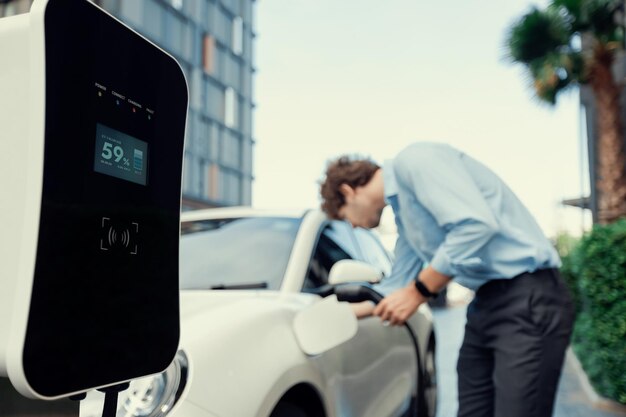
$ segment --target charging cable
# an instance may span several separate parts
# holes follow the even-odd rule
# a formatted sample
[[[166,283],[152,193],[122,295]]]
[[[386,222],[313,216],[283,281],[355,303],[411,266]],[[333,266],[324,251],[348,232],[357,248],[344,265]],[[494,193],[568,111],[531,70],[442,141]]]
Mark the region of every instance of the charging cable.
[[[125,390],[129,388],[129,383],[124,383],[100,389],[98,391],[105,393],[105,398],[102,417],[116,417],[118,398],[118,393]]]

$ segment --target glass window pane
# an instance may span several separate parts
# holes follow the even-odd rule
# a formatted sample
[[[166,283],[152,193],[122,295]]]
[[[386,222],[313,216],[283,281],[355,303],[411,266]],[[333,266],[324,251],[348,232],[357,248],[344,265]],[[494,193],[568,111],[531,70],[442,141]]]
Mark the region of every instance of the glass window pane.
[[[199,222],[195,225],[184,224],[183,227],[188,230],[200,230],[194,233],[186,234],[181,239],[181,271],[180,276],[181,288],[206,290],[219,285],[256,284],[249,281],[253,276],[267,284],[268,289],[276,290],[280,287],[300,223],[300,219],[260,217],[262,218],[247,218]],[[247,259],[242,263],[240,259]]]
[[[220,128],[217,123],[211,123],[210,130],[211,130],[210,137],[211,137],[210,148],[209,154],[211,159],[215,160],[215,161],[219,159],[219,150],[220,146],[219,146],[221,138],[221,132]]]
[[[217,29],[217,5],[212,2],[208,2],[206,12],[206,28],[212,33],[216,33]]]
[[[232,41],[232,18],[221,9],[218,9],[217,11],[216,34],[217,38],[225,45],[230,45]]]
[[[225,94],[225,102],[224,107],[225,111],[224,122],[228,127],[234,127],[237,125],[238,117],[238,101],[237,97],[233,88],[227,87]]]
[[[243,178],[242,181],[242,202],[240,202],[244,205],[251,205],[252,184],[252,180],[249,178]]]
[[[195,111],[189,111],[187,115],[186,136],[185,148],[190,152],[194,152],[194,136],[196,128],[195,125]]]
[[[246,174],[252,174],[252,161],[253,145],[251,140],[244,139],[242,145],[242,171]]]
[[[121,15],[124,20],[137,27],[142,27],[144,12],[143,7],[145,2],[137,1],[121,2]]]
[[[185,60],[190,61],[194,61],[194,51],[196,50],[195,43],[194,31],[191,25],[183,22],[182,31],[182,41],[181,50],[182,56]]]
[[[203,43],[203,66],[204,70],[207,74],[211,74],[214,72],[215,64],[215,38],[208,34],[204,36]]]
[[[163,10],[162,6],[154,2],[154,0],[145,0],[144,7],[144,12],[145,16],[144,23],[144,28],[147,35],[157,43],[160,43],[163,36]]]
[[[221,161],[225,166],[236,169],[240,169],[241,142],[238,136],[231,131],[227,129],[223,130],[222,150]]]
[[[194,110],[201,111],[203,106],[205,92],[201,70],[195,67],[192,72],[191,79],[188,79],[189,84],[190,102],[190,107]]]
[[[181,56],[183,55],[183,46],[184,28],[184,24],[182,20],[177,16],[172,13],[165,13],[166,26],[165,27],[167,33],[164,40],[166,48],[171,51],[176,55]]]
[[[240,55],[243,51],[243,21],[241,17],[238,16],[233,19],[232,28],[232,50],[236,55]]]
[[[356,259],[356,249],[351,228],[345,222],[337,221],[332,221],[323,231],[319,238],[314,250],[313,256],[310,262],[304,285],[304,288],[315,288],[327,284],[330,270],[334,264],[340,260],[347,259]]]
[[[219,87],[209,80],[205,80],[206,90],[206,103],[205,107],[208,114],[212,119],[223,121],[224,119],[224,110],[225,92]]]
[[[247,23],[250,21],[251,13],[251,9],[253,1],[254,0],[239,0],[240,2],[240,14],[245,22]]]
[[[208,184],[208,197],[215,201],[220,198],[219,191],[219,183],[221,174],[219,166],[212,162],[209,166],[209,170],[207,174],[208,181],[207,186]]]
[[[183,186],[183,193],[189,195],[193,194],[193,186],[192,188],[193,181],[193,177],[192,164],[191,159],[192,161],[192,155],[186,151],[184,159]]]

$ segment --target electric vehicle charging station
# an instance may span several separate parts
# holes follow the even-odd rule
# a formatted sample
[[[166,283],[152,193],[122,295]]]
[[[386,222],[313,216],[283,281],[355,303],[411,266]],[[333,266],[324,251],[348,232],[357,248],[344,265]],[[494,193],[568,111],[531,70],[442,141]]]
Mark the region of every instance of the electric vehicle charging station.
[[[27,397],[51,400],[110,386],[163,371],[174,358],[178,346],[179,328],[178,260],[182,163],[188,95],[185,78],[177,61],[88,0],[34,0],[31,13],[0,19],[0,190],[0,376],[8,376],[17,390]]]

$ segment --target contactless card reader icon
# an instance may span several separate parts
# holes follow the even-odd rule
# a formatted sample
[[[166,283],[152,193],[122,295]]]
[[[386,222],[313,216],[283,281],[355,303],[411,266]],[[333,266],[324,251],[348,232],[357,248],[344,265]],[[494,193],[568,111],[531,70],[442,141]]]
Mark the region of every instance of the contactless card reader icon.
[[[175,59],[88,0],[34,0],[30,13],[0,19],[0,189],[9,199],[1,201],[0,220],[0,376],[8,376],[15,388],[25,396],[47,400],[76,395],[95,389],[115,386],[165,370],[175,357],[179,340],[179,250],[182,168],[188,93],[183,71]],[[138,117],[130,109],[147,113],[151,117]]]
[[[104,251],[122,250],[131,255],[137,255],[139,246],[138,245],[139,223],[134,221],[126,222],[115,221],[108,217],[102,217],[101,222],[101,226],[100,249]]]

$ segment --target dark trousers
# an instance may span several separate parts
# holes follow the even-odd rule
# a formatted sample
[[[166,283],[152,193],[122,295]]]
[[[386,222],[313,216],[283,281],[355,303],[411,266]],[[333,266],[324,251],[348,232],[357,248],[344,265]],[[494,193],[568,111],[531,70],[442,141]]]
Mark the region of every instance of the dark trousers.
[[[468,308],[464,340],[460,351],[458,363],[459,417],[552,417],[555,395],[566,349],[570,338],[574,317],[574,308],[568,291],[557,270],[547,269],[524,274],[512,279],[490,281],[478,290],[474,299]]]

